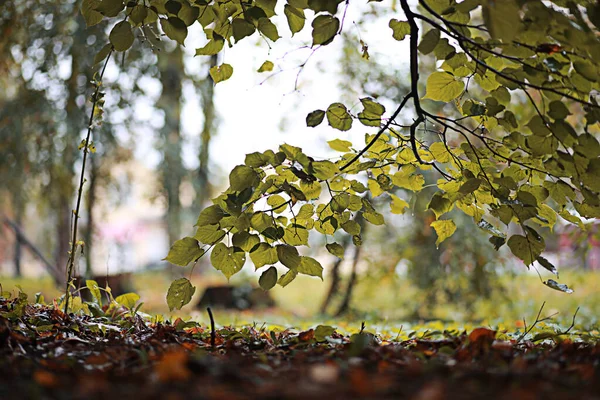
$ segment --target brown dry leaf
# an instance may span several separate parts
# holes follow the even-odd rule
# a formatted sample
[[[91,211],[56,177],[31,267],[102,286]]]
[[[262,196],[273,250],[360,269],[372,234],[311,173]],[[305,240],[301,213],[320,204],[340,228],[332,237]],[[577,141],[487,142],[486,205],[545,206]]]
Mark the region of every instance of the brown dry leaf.
[[[298,335],[298,339],[303,342],[309,341],[313,339],[314,337],[314,329],[309,329],[309,330],[301,332]]]
[[[48,371],[41,369],[39,369],[34,372],[33,377],[34,381],[40,385],[44,387],[55,387],[59,385],[58,379],[56,375]]]
[[[468,338],[471,343],[487,343],[491,344],[494,341],[497,331],[481,327],[483,328],[476,328],[470,333]]]
[[[178,381],[182,381],[186,380],[191,376],[191,372],[187,367],[188,353],[181,350],[177,350],[164,353],[155,366],[154,371],[161,382]]]

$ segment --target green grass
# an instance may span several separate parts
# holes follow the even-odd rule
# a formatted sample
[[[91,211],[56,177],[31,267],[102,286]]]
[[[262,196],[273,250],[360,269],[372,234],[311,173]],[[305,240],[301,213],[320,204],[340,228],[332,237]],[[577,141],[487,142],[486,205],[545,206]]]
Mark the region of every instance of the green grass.
[[[478,325],[499,327],[511,330],[522,328],[524,318],[529,325],[533,322],[541,306],[545,302],[542,317],[558,312],[553,321],[563,326],[569,325],[578,306],[577,327],[589,330],[598,328],[600,311],[600,274],[591,272],[566,271],[561,279],[576,291],[572,295],[558,292],[543,285],[538,277],[530,275],[500,276],[498,282],[502,288],[502,295],[496,293],[490,299],[473,301],[470,313],[465,311],[466,306],[446,302],[439,304],[427,316],[434,320],[443,320],[446,324],[432,322],[428,324],[414,319],[414,312],[423,300],[423,295],[406,280],[397,276],[378,279],[363,279],[359,281],[354,294],[351,314],[339,321],[318,314],[318,309],[330,282],[308,277],[299,277],[286,288],[276,287],[271,293],[279,305],[279,310],[234,312],[215,310],[218,325],[238,325],[256,322],[276,326],[301,328],[319,323],[333,324],[349,331],[358,330],[361,321],[366,321],[374,330],[391,333],[417,325],[429,329],[439,329],[443,326],[455,326],[466,327]],[[193,309],[206,286],[216,284],[226,284],[226,280],[218,275],[194,276],[192,280],[197,289],[191,304],[171,314],[166,306],[165,295],[171,280],[166,272],[147,272],[134,275],[134,285],[144,304],[141,310],[150,314],[162,314],[167,318],[192,318],[202,323],[209,322],[205,310]],[[0,283],[4,290],[15,290],[18,284],[32,299],[35,293],[42,292],[47,301],[60,295],[49,278],[37,279],[17,279],[0,277]],[[234,277],[230,283],[238,284],[250,278]]]

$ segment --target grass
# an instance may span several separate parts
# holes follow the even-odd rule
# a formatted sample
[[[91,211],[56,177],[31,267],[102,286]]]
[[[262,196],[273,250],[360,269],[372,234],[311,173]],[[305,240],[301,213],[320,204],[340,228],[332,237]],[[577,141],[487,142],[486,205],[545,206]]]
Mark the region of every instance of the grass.
[[[500,276],[498,282],[502,290],[496,291],[490,299],[475,300],[467,313],[464,303],[459,305],[446,302],[437,305],[429,314],[431,322],[414,320],[414,312],[423,300],[424,294],[416,289],[404,278],[395,276],[374,279],[367,277],[359,281],[354,294],[351,313],[339,321],[318,314],[318,309],[328,287],[327,277],[323,283],[318,279],[300,276],[286,288],[276,287],[270,292],[279,306],[278,310],[231,312],[214,310],[219,325],[239,325],[256,322],[274,326],[303,328],[318,323],[332,324],[349,331],[358,330],[361,321],[367,321],[374,331],[391,333],[416,326],[426,329],[440,329],[445,326],[489,326],[515,330],[523,327],[523,319],[529,324],[533,323],[541,305],[546,303],[541,317],[557,313],[553,321],[563,326],[569,326],[578,307],[577,325],[580,329],[591,330],[598,328],[600,311],[600,273],[567,270],[561,280],[574,289],[575,293],[569,295],[544,286],[537,275]],[[171,313],[166,306],[165,295],[171,280],[165,271],[139,273],[134,276],[134,285],[144,304],[141,310],[150,314],[162,314],[167,318],[191,318],[202,323],[209,322],[205,310],[193,309],[206,286],[227,283],[222,276],[211,274],[193,277],[192,282],[198,288],[191,303],[182,310]],[[16,290],[17,284],[33,299],[34,293],[41,292],[47,300],[61,295],[49,278],[33,279],[19,279],[0,277],[0,283],[4,290]],[[237,275],[230,281],[233,285],[256,279]],[[442,324],[433,320],[443,320]]]

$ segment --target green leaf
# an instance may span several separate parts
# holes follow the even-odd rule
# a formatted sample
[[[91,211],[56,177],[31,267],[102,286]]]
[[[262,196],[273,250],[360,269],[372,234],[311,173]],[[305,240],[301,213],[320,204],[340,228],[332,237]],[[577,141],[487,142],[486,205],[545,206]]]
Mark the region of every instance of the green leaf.
[[[127,293],[116,297],[115,300],[117,303],[129,309],[133,309],[140,298],[139,294],[133,293]]]
[[[257,71],[258,72],[260,73],[265,72],[269,72],[273,70],[274,66],[273,62],[266,60],[268,61],[263,62],[263,63]]]
[[[506,43],[510,42],[521,31],[521,21],[519,13],[520,7],[514,0],[503,0],[501,1],[495,1],[483,5],[483,16],[486,27],[487,27],[492,38],[501,40]]]
[[[341,103],[332,103],[328,108],[326,113],[328,122],[330,126],[341,131],[346,131],[350,129],[352,125],[352,117],[348,112],[346,107]]]
[[[574,292],[574,291],[564,284],[561,284],[551,279],[548,280],[543,282],[545,285],[553,289],[570,294]]]
[[[214,82],[217,83],[224,81],[228,79],[232,76],[233,72],[233,67],[230,65],[225,63],[218,66],[214,66],[210,68],[209,72]]]
[[[129,49],[133,43],[134,37],[130,23],[126,21],[123,21],[116,24],[111,31],[109,35],[109,40],[112,45],[116,51],[125,51]]]
[[[385,111],[385,107],[382,105],[369,98],[361,98],[361,102],[364,108],[363,111],[358,114],[359,120],[363,125],[368,126],[374,126],[378,127],[381,123],[381,117]]]
[[[464,90],[465,84],[460,80],[456,80],[452,74],[445,72],[434,72],[428,77],[426,85],[426,93],[425,98],[428,98],[437,101],[449,102],[457,98]]]
[[[97,64],[105,59],[109,55],[113,47],[111,43],[107,44],[95,55],[94,60],[94,65]]]
[[[452,235],[456,231],[456,227],[455,223],[451,220],[438,220],[432,222],[431,225],[435,230],[438,237],[436,241],[436,246],[439,246],[439,244]]]
[[[211,225],[218,224],[225,215],[224,211],[220,207],[216,205],[211,205],[213,206],[206,207],[200,214],[197,221],[196,226]]]
[[[207,244],[213,244],[221,240],[225,235],[225,231],[219,229],[219,225],[203,225],[198,227],[196,233],[193,237],[202,243]]]
[[[236,43],[244,38],[252,35],[256,30],[255,26],[251,23],[242,18],[234,18],[231,25],[234,39],[235,39]]]
[[[204,254],[204,250],[200,248],[197,239],[190,237],[186,237],[176,241],[171,247],[167,256],[164,260],[176,265],[183,266],[187,266],[189,263],[198,259]]]
[[[303,274],[318,277],[323,280],[322,274],[323,268],[319,262],[313,258],[305,256],[300,257],[300,262],[297,268],[297,272]]]
[[[277,269],[272,266],[262,273],[259,279],[259,284],[262,289],[266,291],[274,287],[277,282],[278,278]]]
[[[110,18],[115,17],[123,10],[125,6],[122,0],[102,0],[95,9],[101,13],[105,16]]]
[[[172,282],[168,290],[166,299],[170,311],[176,309],[180,309],[191,301],[193,295],[196,289],[187,278],[181,278]]]
[[[321,14],[314,19],[312,23],[312,37],[313,39],[312,46],[319,45],[327,45],[333,40],[339,29],[340,23],[339,19],[330,15]]]
[[[558,277],[558,273],[557,269],[550,261],[545,258],[541,256],[538,256],[536,260],[540,265]]]
[[[433,195],[427,208],[433,211],[436,216],[436,219],[453,208],[453,204],[450,200],[446,198],[439,191]]]
[[[532,264],[540,255],[544,248],[544,244],[539,241],[531,237],[531,235],[526,236],[518,235],[514,235],[509,238],[507,244],[513,254],[522,260],[528,266]]]
[[[289,270],[289,271],[280,277],[277,283],[281,286],[284,287],[288,285],[290,283],[297,277],[298,273],[296,270]]]
[[[341,224],[342,229],[351,235],[356,236],[360,235],[361,231],[361,227],[360,224],[353,220],[349,220]]]
[[[208,56],[211,55],[215,55],[219,53],[223,48],[224,42],[224,40],[218,39],[211,39],[205,46],[201,48],[196,49],[196,51],[195,55],[197,56],[204,55]]]
[[[335,139],[327,142],[328,143],[330,148],[336,151],[343,152],[349,152],[352,145],[352,142],[344,140],[339,139]]]
[[[260,243],[260,239],[259,239],[258,235],[254,235],[249,233],[245,231],[241,231],[234,234],[232,238],[232,243],[234,247],[238,247],[245,251],[245,252],[249,252],[256,246]]]
[[[237,165],[231,172],[229,176],[230,186],[231,190],[236,191],[242,191],[247,188],[254,187],[259,183],[260,179],[258,175],[254,170],[254,169],[245,165]]]
[[[238,248],[226,246],[222,241],[216,245],[213,249],[210,257],[212,265],[218,270],[222,272],[228,279],[241,270],[246,260],[244,251]]]
[[[324,180],[328,180],[332,178],[339,172],[339,169],[333,162],[326,160],[322,161],[316,161],[312,163],[313,170],[313,174],[317,179]]]
[[[292,34],[292,36],[296,33],[302,30],[305,24],[305,15],[303,10],[298,8],[293,7],[287,3],[284,7],[284,13],[287,19],[288,25]]]
[[[410,34],[410,24],[406,21],[400,21],[392,18],[389,22],[389,26],[393,32],[393,38],[398,41],[402,41],[406,36],[406,35]]]
[[[86,286],[90,292],[92,296],[94,303],[101,305],[102,303],[100,288],[98,284],[95,280],[86,280]]]
[[[418,49],[421,53],[426,55],[430,53],[434,50],[438,43],[440,38],[440,31],[437,29],[431,29],[423,36],[419,44]]]
[[[473,178],[468,180],[463,184],[461,186],[459,189],[459,193],[466,195],[471,193],[478,189],[482,182],[482,180],[477,178]]]
[[[323,325],[319,325],[315,328],[315,332],[314,337],[317,342],[325,342],[329,336],[333,335],[334,331],[335,333],[335,328],[331,326]]]
[[[170,17],[167,19],[161,19],[160,22],[162,28],[164,32],[170,39],[174,40],[180,44],[183,45],[188,33],[187,27],[185,23],[180,19],[176,17]]]
[[[404,200],[393,194],[391,194],[391,198],[392,200],[390,204],[391,212],[394,214],[404,214],[405,210],[409,207],[409,203]]]
[[[95,8],[97,4],[97,0],[83,0],[81,7],[81,12],[85,20],[87,27],[90,27],[96,25],[102,21],[104,17],[101,13],[96,10]]]
[[[552,101],[549,105],[549,111],[548,115],[552,118],[556,120],[560,120],[564,119],[569,115],[571,114],[569,110],[562,101],[554,100],[556,101]]]
[[[298,251],[295,247],[285,244],[277,245],[276,247],[278,259],[283,265],[290,269],[297,269],[301,262],[301,258],[299,255]]]
[[[319,125],[323,120],[325,116],[325,111],[321,110],[315,110],[307,115],[306,119],[306,123],[308,127],[314,127]]]
[[[270,245],[263,242],[253,247],[250,252],[250,258],[254,265],[256,270],[266,265],[271,265],[276,263],[279,261],[276,249]]]
[[[266,37],[275,42],[280,38],[276,26],[267,18],[260,18],[258,22],[258,30]]]
[[[342,260],[344,259],[344,256],[345,250],[343,246],[339,244],[334,242],[326,245],[326,250],[327,248],[328,252]]]

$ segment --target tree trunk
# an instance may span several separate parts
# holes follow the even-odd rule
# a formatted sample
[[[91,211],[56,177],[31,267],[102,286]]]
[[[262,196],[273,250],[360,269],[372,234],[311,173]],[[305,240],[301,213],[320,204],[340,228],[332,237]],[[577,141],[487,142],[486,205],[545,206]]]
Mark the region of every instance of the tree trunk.
[[[320,314],[326,314],[327,309],[330,305],[334,297],[338,295],[339,291],[340,283],[340,273],[339,269],[343,261],[342,259],[337,259],[333,265],[330,279],[331,285],[330,283],[329,289],[325,298],[320,308]],[[351,235],[345,235],[341,244],[346,251],[350,243]]]
[[[14,262],[14,269],[15,277],[22,277],[22,270],[21,259],[22,253],[21,238],[17,233],[15,236],[15,241],[13,258]],[[16,225],[21,226],[23,221],[23,208],[20,204],[16,204],[15,207],[16,214],[15,217],[15,221]]]
[[[343,299],[334,317],[339,317],[348,311],[351,303],[353,291],[356,283],[357,277],[357,267],[360,257],[362,246],[355,246],[354,258],[353,257],[351,274],[346,289]],[[366,231],[365,221],[362,213],[356,216],[355,220],[361,228],[361,236],[364,238]]]
[[[203,128],[201,134],[201,140],[199,152],[198,184],[197,188],[196,201],[197,206],[201,208],[211,196],[211,191],[209,181],[209,158],[210,142],[216,127],[216,113],[214,101],[214,83],[211,76],[207,72],[207,76],[201,84],[200,92],[204,118]],[[213,55],[210,59],[209,68],[217,65],[218,60],[217,55]]]
[[[180,238],[181,220],[181,212],[180,189],[185,172],[183,165],[181,151],[181,111],[182,89],[183,54],[180,47],[176,47],[171,53],[161,53],[159,60],[160,79],[162,86],[162,92],[158,102],[158,107],[164,111],[165,117],[165,123],[160,133],[161,137],[161,147],[163,158],[161,165],[163,185],[167,204],[166,219],[168,238],[169,243],[173,243]],[[174,273],[173,265],[170,272]]]

